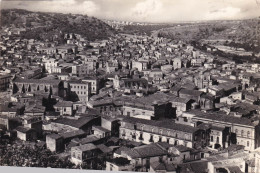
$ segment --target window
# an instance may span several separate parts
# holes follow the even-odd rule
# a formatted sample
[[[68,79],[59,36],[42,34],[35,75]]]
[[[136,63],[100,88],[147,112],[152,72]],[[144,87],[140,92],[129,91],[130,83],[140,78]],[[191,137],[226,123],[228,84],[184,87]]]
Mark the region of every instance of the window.
[[[162,142],[162,138],[163,137],[159,136],[159,141],[157,142]]]
[[[149,141],[150,142],[154,142],[153,137],[153,135],[151,135]]]
[[[168,137],[167,139],[167,143],[170,143],[170,139]]]
[[[250,145],[250,142],[248,140],[247,142],[247,147],[251,146]]]
[[[241,134],[242,138],[244,135],[244,131],[242,129]]]
[[[132,135],[133,140],[134,139],[136,139],[136,134],[134,132]]]
[[[213,142],[213,136],[211,136],[211,142]]]
[[[187,147],[187,142],[184,142],[184,146]]]
[[[143,133],[140,133],[139,140],[143,140]]]
[[[250,131],[247,132],[247,136],[249,139],[250,135]]]

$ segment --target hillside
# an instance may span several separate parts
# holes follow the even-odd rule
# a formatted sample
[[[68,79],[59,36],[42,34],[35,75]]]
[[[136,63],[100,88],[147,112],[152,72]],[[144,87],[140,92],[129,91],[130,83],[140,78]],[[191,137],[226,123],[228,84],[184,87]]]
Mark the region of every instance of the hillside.
[[[181,24],[177,26],[161,29],[153,32],[158,36],[161,37],[169,38],[177,40],[183,40],[189,42],[195,41],[199,41],[203,43],[210,42],[214,44],[224,44],[220,42],[226,43],[231,42],[233,46],[237,47],[244,48],[249,51],[259,52],[259,39],[256,35],[256,29],[259,22],[257,19],[248,19],[250,20],[230,21],[215,21],[204,23],[205,22],[199,23]]]
[[[84,15],[65,14],[57,13],[30,12],[25,10],[15,9],[1,10],[1,26],[4,27],[11,27],[11,26],[19,28],[26,28],[26,31],[22,35],[23,38],[32,39],[30,38],[43,40],[44,39],[52,40],[57,37],[62,38],[62,34],[69,33],[73,33],[81,35],[89,40],[101,39],[105,39],[114,34],[115,32],[111,27],[102,21],[98,19]]]
[[[174,27],[166,28],[157,31],[160,37],[161,36],[169,37],[175,39],[191,40],[210,39],[231,39],[231,40],[251,42],[257,40],[255,36],[255,30],[258,22],[255,18],[250,20],[234,21],[216,21],[204,23],[195,23],[179,25]]]

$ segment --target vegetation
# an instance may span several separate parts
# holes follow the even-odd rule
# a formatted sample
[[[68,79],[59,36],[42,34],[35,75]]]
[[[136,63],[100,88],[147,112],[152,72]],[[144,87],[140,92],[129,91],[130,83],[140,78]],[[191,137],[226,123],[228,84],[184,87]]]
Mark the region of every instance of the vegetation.
[[[64,34],[68,33],[72,33],[79,34],[83,37],[87,38],[88,40],[105,39],[114,34],[115,32],[110,26],[103,22],[95,18],[84,15],[77,15],[67,14],[53,13],[31,12],[24,10],[18,10],[14,9],[10,10],[1,10],[1,22],[2,20],[1,26],[6,26],[8,27],[13,26],[18,27],[23,27],[27,29],[26,32],[21,33],[22,38],[31,39],[45,40],[54,41],[63,41]]]
[[[3,166],[16,166],[37,167],[41,167],[62,168],[76,168],[76,166],[70,162],[69,158],[62,159],[58,158],[55,154],[46,149],[43,149],[43,148],[36,145],[22,144],[16,144],[11,141],[11,139],[0,140],[0,165]]]
[[[194,41],[211,40],[215,40],[215,44],[220,44],[217,40],[222,40],[226,41],[225,45],[238,48],[243,48],[247,51],[252,51],[256,53],[260,52],[260,40],[258,36],[257,38],[256,32],[258,23],[257,19],[248,19],[250,20],[232,21],[217,21],[205,23],[181,24],[177,26],[162,29],[158,31],[158,36],[172,39],[185,41],[189,42]],[[260,28],[258,28],[258,32],[260,33]]]
[[[158,36],[160,37],[164,37],[173,39],[189,41],[194,40],[199,40],[208,38],[208,37],[214,33],[219,33],[225,31],[227,28],[228,27],[223,25],[217,26],[219,25],[209,23],[209,24],[200,23],[198,24],[183,24],[169,28],[159,30],[158,32]]]

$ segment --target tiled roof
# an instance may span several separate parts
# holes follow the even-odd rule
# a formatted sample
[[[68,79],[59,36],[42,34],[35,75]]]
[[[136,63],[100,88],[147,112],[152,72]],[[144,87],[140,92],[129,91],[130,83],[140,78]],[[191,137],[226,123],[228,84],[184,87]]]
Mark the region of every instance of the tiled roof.
[[[60,82],[60,80],[46,80],[32,79],[16,79],[15,78],[14,83],[32,83],[45,84],[58,85]]]
[[[75,149],[83,151],[88,151],[97,149],[97,148],[94,144],[90,143],[82,145],[79,146],[73,147],[71,148],[74,149]]]
[[[97,106],[100,106],[109,104],[113,104],[113,100],[109,98],[107,99],[105,99],[93,101],[89,101],[89,105],[90,103],[93,107]]]
[[[226,115],[222,113],[217,112],[211,113],[207,113],[197,110],[192,110],[188,113],[194,114],[196,116],[192,118],[194,118],[199,117],[197,118],[202,118],[212,120],[228,123],[232,123],[244,125],[253,126],[255,125],[251,122],[251,120],[247,118],[242,118],[231,116]]]
[[[109,153],[113,151],[112,149],[108,147],[103,144],[99,144],[101,145],[97,145],[97,149],[98,148],[104,153]]]
[[[86,137],[79,140],[79,142],[81,145],[89,143],[92,143],[99,140],[99,138],[94,135],[90,135]]]
[[[123,151],[132,158],[144,158],[160,156],[167,155],[168,151],[167,148],[165,148],[158,143],[154,143],[146,145],[145,145],[133,148],[134,149],[127,149]]]
[[[154,171],[163,171],[165,170],[167,172],[171,172],[176,171],[176,167],[172,164],[159,162],[160,161],[155,161],[157,162],[153,162],[151,165],[151,167],[152,167]]]
[[[182,94],[192,95],[195,96],[199,96],[204,92],[196,90],[180,89],[182,90],[178,91]]]
[[[33,129],[26,127],[20,126],[15,129],[18,131],[24,133],[26,133],[32,130],[33,130]]]
[[[92,130],[97,131],[106,132],[110,132],[110,131],[100,126],[92,126]]]
[[[66,139],[66,138],[70,138],[80,136],[86,134],[83,130],[77,130],[73,131],[59,134],[62,136],[62,137]]]
[[[73,103],[69,101],[60,101],[62,102],[58,102],[53,106],[56,107],[72,107],[73,105]]]
[[[199,129],[191,126],[179,124],[177,124],[172,121],[166,120],[161,121],[149,120],[135,118],[129,117],[125,117],[127,118],[123,119],[123,122],[128,122],[134,124],[138,124],[136,123],[143,124],[144,124],[160,128],[164,128],[173,130],[186,132],[191,133],[192,133],[198,130]]]
[[[191,99],[187,98],[174,97],[170,99],[171,102],[184,103],[186,103],[190,101],[190,100]]]
[[[86,116],[82,117],[78,119],[74,120],[76,119],[73,119],[61,118],[53,121],[53,123],[57,123],[67,125],[78,128],[80,128],[85,125],[90,121],[94,119],[96,117],[92,116]]]
[[[62,136],[58,134],[53,133],[53,134],[46,135],[49,137],[53,139],[57,139],[62,138]]]

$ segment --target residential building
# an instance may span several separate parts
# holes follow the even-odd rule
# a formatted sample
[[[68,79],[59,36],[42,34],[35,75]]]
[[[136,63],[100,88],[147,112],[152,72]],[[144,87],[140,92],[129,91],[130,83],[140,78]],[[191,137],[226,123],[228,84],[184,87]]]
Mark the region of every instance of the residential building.
[[[91,83],[87,82],[79,81],[73,80],[75,81],[68,81],[69,87],[69,94],[72,100],[80,101],[85,103],[90,100],[89,99],[91,91]]]
[[[191,148],[200,146],[202,141],[202,137],[199,129],[194,127],[192,127],[187,125],[177,124],[172,121],[166,120],[163,121],[147,120],[135,118],[127,117],[121,121],[120,132],[120,138],[132,141],[141,142],[147,144],[159,142],[166,142],[170,144],[177,145],[183,145]]]
[[[4,91],[8,89],[9,87],[12,76],[8,75],[1,75],[0,78],[0,91]]]

